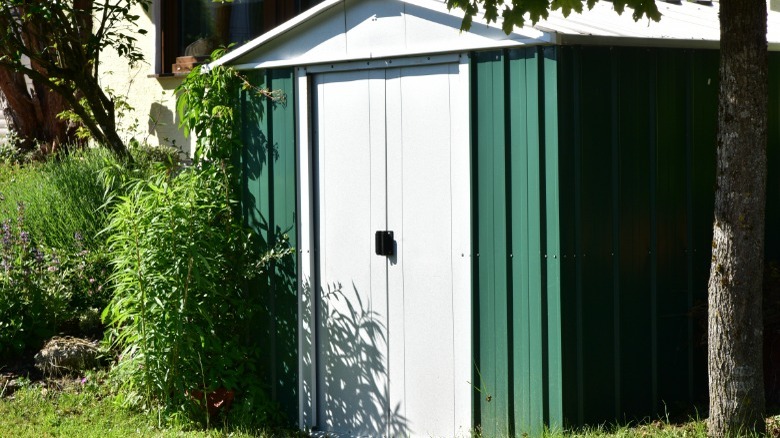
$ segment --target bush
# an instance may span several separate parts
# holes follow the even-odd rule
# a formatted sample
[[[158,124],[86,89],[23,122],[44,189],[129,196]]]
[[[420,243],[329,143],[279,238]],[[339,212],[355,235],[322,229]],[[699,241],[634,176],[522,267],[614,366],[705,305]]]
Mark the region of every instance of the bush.
[[[48,337],[53,334],[58,322],[58,317],[64,313],[66,299],[52,287],[55,283],[57,259],[44,252],[32,240],[29,233],[24,229],[24,205],[19,203],[16,222],[6,219],[2,224],[2,246],[0,253],[2,266],[0,270],[0,357],[5,359],[14,357],[28,349],[37,347]]]
[[[112,277],[113,297],[103,316],[112,328],[111,337],[121,353],[114,373],[121,376],[127,400],[161,403],[174,411],[186,411],[194,404],[187,395],[197,391],[211,392],[220,387],[237,391],[242,402],[251,404],[260,416],[272,412],[254,366],[262,353],[241,337],[242,329],[263,305],[246,297],[243,287],[248,278],[261,272],[270,261],[285,256],[289,251],[272,251],[261,256],[256,236],[242,227],[234,214],[227,174],[218,165],[204,164],[176,174],[164,169],[148,179],[136,179],[129,182],[123,198],[112,211],[107,229],[114,273]]]
[[[141,164],[130,170],[117,162],[111,154],[101,149],[83,150],[47,162],[24,165],[0,165],[0,234],[2,238],[0,277],[0,361],[15,358],[24,353],[32,353],[41,347],[47,338],[55,334],[66,334],[99,338],[104,334],[99,315],[108,302],[110,295],[106,284],[110,271],[104,235],[97,234],[107,224],[107,209],[102,207],[105,192],[122,194],[113,189],[132,175],[147,175],[152,167],[152,153],[141,150],[133,150]]]
[[[74,251],[64,251],[45,247],[34,240],[26,228],[25,204],[19,203],[17,207],[17,217],[13,220],[5,218],[0,228],[2,243],[0,250],[0,360],[6,360],[37,351],[50,336],[59,333],[82,335],[98,338],[102,336],[102,326],[97,316],[100,310],[107,304],[109,296],[104,286],[109,273],[107,258],[103,252],[84,248],[77,244],[82,239],[77,235],[75,239],[77,243]]]

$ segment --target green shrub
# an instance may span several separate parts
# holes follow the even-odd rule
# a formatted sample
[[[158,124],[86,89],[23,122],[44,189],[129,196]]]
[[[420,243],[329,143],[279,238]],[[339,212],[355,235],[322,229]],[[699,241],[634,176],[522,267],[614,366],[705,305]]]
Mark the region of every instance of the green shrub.
[[[209,416],[191,395],[200,394],[208,400],[208,393],[221,388],[235,391],[236,399],[232,415],[255,424],[268,424],[267,420],[278,415],[260,382],[265,380],[256,365],[265,362],[256,339],[250,339],[252,321],[267,315],[265,303],[247,295],[247,281],[292,252],[285,241],[276,250],[265,248],[256,235],[242,226],[236,196],[239,173],[228,164],[241,146],[240,126],[234,114],[240,89],[251,90],[272,100],[282,100],[281,94],[255,87],[232,68],[216,67],[204,75],[195,68],[176,90],[180,127],[197,135],[194,152],[195,166],[179,172],[167,168],[148,178],[129,178],[119,191],[122,195],[109,197],[112,208],[108,226],[103,233],[108,236],[113,262],[113,297],[102,318],[111,326],[110,337],[120,354],[112,375],[122,384],[122,395],[124,403],[162,404],[176,417],[185,412],[202,414],[208,426]]]
[[[59,317],[63,314],[66,306],[66,297],[55,288],[59,261],[56,256],[45,252],[33,241],[30,235],[24,228],[24,205],[19,203],[16,220],[5,219],[1,224],[2,245],[0,252],[0,359],[12,358],[27,350],[40,346],[46,338],[52,335],[56,329]]]
[[[114,374],[121,376],[126,400],[159,403],[179,412],[185,411],[194,404],[186,395],[203,389],[207,392],[221,387],[237,391],[239,400],[256,407],[255,413],[261,417],[272,411],[255,368],[262,353],[241,337],[242,329],[261,308],[262,304],[247,298],[243,287],[248,278],[261,272],[270,261],[285,256],[289,251],[269,252],[264,255],[254,249],[260,247],[256,237],[235,219],[226,172],[220,166],[205,163],[176,173],[163,169],[150,178],[130,180],[123,198],[113,209],[106,231],[113,260],[113,297],[103,316],[112,328],[111,338],[121,352]]]
[[[107,224],[107,208],[102,208],[105,191],[120,195],[116,188],[133,174],[142,177],[150,172],[154,158],[153,153],[138,149],[132,152],[140,158],[135,168],[129,169],[116,162],[111,154],[101,149],[83,150],[43,163],[32,163],[24,166],[0,164],[0,218],[2,241],[0,275],[0,361],[35,352],[54,333],[102,338],[103,328],[99,316],[111,297],[106,286],[110,271],[104,235],[97,234]]]

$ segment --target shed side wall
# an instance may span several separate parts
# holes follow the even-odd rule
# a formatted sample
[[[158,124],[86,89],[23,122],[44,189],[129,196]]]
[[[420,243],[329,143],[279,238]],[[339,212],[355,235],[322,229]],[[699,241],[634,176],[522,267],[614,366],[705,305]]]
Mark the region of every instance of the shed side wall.
[[[555,126],[546,124],[544,108],[545,83],[556,74],[554,59],[545,56],[545,49],[540,47],[506,51],[486,52],[473,55],[472,86],[472,179],[474,186],[474,252],[475,324],[477,328],[475,368],[475,421],[487,436],[522,434],[539,435],[551,412],[556,415],[560,410],[548,408],[549,395],[547,381],[549,360],[547,344],[547,281],[543,254],[546,241],[544,166],[544,140],[558,133],[547,133]],[[554,99],[549,110],[556,112]]]
[[[244,72],[251,85],[282,91],[286,97],[283,102],[273,102],[256,94],[253,90],[243,90],[241,97],[241,119],[243,148],[238,159],[241,170],[242,210],[245,223],[261,236],[269,246],[280,245],[297,248],[296,201],[296,170],[293,71],[289,69]],[[255,316],[247,321],[246,329],[256,341],[258,348],[264,352],[265,361],[258,365],[258,373],[268,377],[266,383],[273,401],[277,402],[288,419],[293,423],[298,417],[298,385],[297,314],[298,310],[297,287],[297,262],[294,254],[269,267],[269,275],[261,275],[247,285],[247,299],[265,302],[265,314]]]
[[[706,305],[710,258],[717,126],[718,52],[713,50],[564,46],[480,53],[473,56],[472,110],[474,209],[474,290],[476,339],[475,420],[487,434],[537,432],[543,423],[554,427],[642,419],[668,413],[696,415],[695,408],[706,406]],[[769,262],[780,257],[780,231],[772,226],[780,217],[780,81],[773,81],[770,90],[769,174],[766,255]],[[767,389],[778,392],[780,378],[768,373]],[[771,53],[770,73],[780,69],[780,54]],[[770,329],[767,342],[778,340]]]
[[[718,51],[606,47],[560,47],[560,140],[561,228],[563,247],[561,274],[563,381],[564,416],[569,425],[654,417],[668,411],[679,413],[707,400],[705,326],[713,205],[717,110]]]

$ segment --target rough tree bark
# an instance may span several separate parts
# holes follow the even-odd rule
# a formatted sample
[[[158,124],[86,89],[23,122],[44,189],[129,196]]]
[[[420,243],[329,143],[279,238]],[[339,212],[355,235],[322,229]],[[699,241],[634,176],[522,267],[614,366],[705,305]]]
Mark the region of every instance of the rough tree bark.
[[[762,316],[762,286],[765,216],[768,70],[767,57],[767,6],[765,0],[720,0],[721,55],[720,68],[719,125],[717,152],[717,184],[715,200],[713,251],[709,284],[708,342],[710,410],[708,429],[711,437],[737,436],[750,431],[761,433],[765,431],[762,350],[763,327]]]
[[[145,29],[136,29],[138,16],[132,14],[132,7],[149,5],[147,0],[71,0],[67,2],[52,2],[44,0],[7,0],[0,8],[0,65],[17,74],[22,73],[32,80],[38,96],[46,94],[56,95],[54,101],[72,110],[88,130],[94,139],[128,161],[133,160],[117,132],[115,102],[101,87],[99,79],[100,55],[104,49],[113,48],[132,65],[144,59],[132,32],[145,33]],[[18,78],[0,78],[0,82],[19,85]],[[29,60],[29,64],[23,63],[23,54]],[[25,101],[24,96],[17,101]]]
[[[31,80],[22,72],[4,66],[0,68],[0,89],[6,97],[14,128],[24,142],[26,148],[38,143],[43,151],[51,153],[77,143],[76,130],[69,122],[60,119],[56,116],[64,111],[72,109],[72,105],[61,95],[48,88],[39,80]],[[51,34],[46,32],[47,22],[28,22],[24,37],[25,43],[35,51],[44,51],[53,44]],[[86,41],[91,37],[92,24],[92,0],[74,0],[74,8],[77,12],[74,17],[78,24],[80,41]],[[36,59],[28,60],[30,67],[45,76],[49,73]],[[0,55],[13,56],[12,49],[8,47],[1,47]],[[86,65],[82,68],[88,73],[90,67]]]
[[[66,122],[57,118],[57,114],[70,109],[70,105],[59,95],[48,90],[41,83],[33,83],[31,89],[24,75],[0,66],[0,89],[6,98],[8,107],[10,108],[13,127],[24,142],[24,148],[30,148],[37,142],[45,152],[54,152],[77,142],[74,129]]]

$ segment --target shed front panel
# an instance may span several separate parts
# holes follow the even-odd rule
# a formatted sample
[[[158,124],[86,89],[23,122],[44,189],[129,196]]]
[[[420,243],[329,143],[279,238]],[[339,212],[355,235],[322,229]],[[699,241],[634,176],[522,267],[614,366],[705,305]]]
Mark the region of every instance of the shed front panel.
[[[470,428],[468,403],[469,385],[470,339],[456,339],[457,324],[469,324],[468,306],[458,305],[470,295],[468,284],[457,281],[459,265],[468,266],[463,253],[456,254],[456,239],[468,240],[468,225],[454,216],[467,216],[469,211],[454,200],[453,181],[469,177],[452,170],[453,152],[466,154],[468,149],[452,147],[463,142],[454,136],[453,101],[458,102],[459,65],[443,64],[381,70],[352,71],[321,74],[314,77],[313,104],[315,185],[319,288],[317,307],[318,429],[354,436],[453,436]],[[393,231],[389,255],[377,255],[376,231]]]

